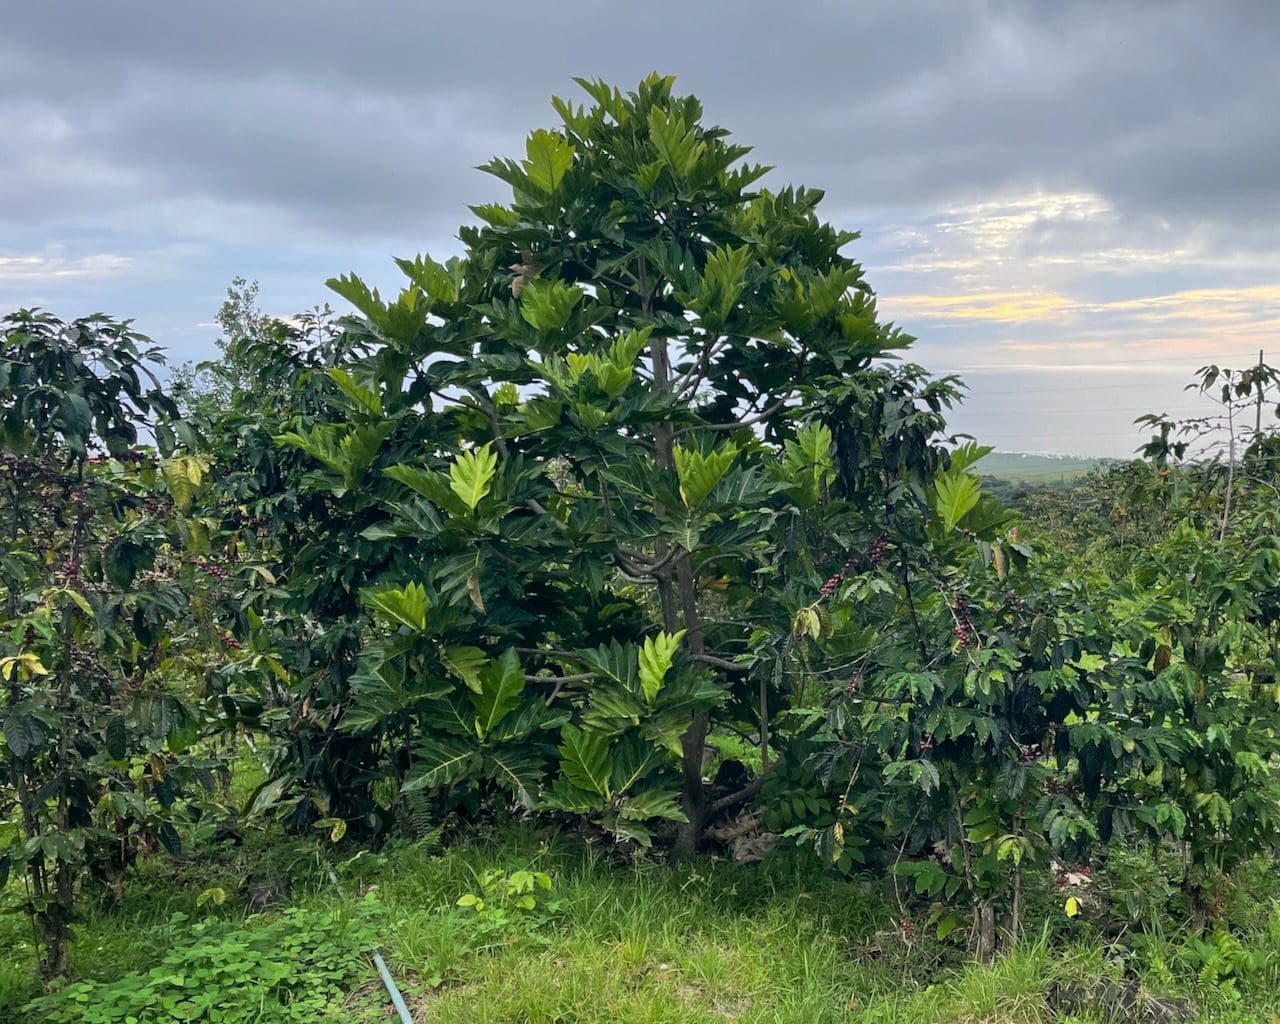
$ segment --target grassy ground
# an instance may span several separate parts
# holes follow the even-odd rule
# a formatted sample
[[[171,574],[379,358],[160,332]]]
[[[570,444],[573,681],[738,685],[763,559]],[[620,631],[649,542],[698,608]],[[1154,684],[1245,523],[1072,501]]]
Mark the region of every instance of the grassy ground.
[[[1066,483],[1079,478],[1108,461],[1100,458],[1032,454],[1027,453],[992,452],[979,461],[975,468],[980,474],[1017,483]]]
[[[193,940],[192,922],[205,921],[204,942],[225,932],[240,937],[278,921],[285,905],[318,919],[371,924],[419,1020],[462,1024],[623,1022],[677,1024],[700,1022],[1014,1022],[1102,1020],[1054,1013],[1047,996],[1055,984],[1087,991],[1098,979],[1136,972],[1150,993],[1196,996],[1200,1019],[1273,1024],[1280,1006],[1280,920],[1274,862],[1256,864],[1237,893],[1240,946],[1254,961],[1205,967],[1206,955],[1187,957],[1188,940],[1172,934],[1106,947],[1088,922],[1068,921],[1046,903],[1042,918],[1053,924],[990,966],[968,963],[959,943],[938,943],[921,924],[904,932],[892,893],[876,880],[831,880],[799,857],[784,855],[754,867],[708,862],[685,867],[620,863],[599,852],[525,832],[443,849],[433,841],[394,844],[379,854],[357,854],[315,843],[257,837],[242,847],[202,852],[199,861],[153,859],[112,899],[90,908],[73,953],[79,975],[108,982],[150,967]],[[11,951],[0,965],[0,1020],[36,1020],[16,1009],[34,994],[34,957],[24,919],[12,914],[0,922],[0,947]],[[385,1000],[364,960],[318,1008],[300,1017],[261,1015],[242,1020],[386,1020]],[[534,907],[519,906],[525,869],[548,874],[551,889],[531,880]],[[324,876],[331,863],[339,870],[347,895],[338,895]],[[456,904],[469,895],[483,901],[483,910]],[[206,894],[217,888],[227,895],[220,907]],[[103,1001],[96,989],[85,995],[86,1006]]]

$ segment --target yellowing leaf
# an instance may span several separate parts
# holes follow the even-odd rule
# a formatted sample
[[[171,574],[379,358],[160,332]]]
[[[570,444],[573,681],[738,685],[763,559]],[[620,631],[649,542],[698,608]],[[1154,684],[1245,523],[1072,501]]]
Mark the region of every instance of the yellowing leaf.
[[[792,634],[797,639],[802,639],[807,636],[817,640],[821,640],[827,631],[828,624],[824,622],[821,608],[815,604],[798,609],[794,614],[792,620]]]
[[[266,567],[259,565],[255,565],[251,568],[255,574],[262,578],[262,580],[270,586],[275,586],[277,582],[276,577]]]
[[[1079,915],[1081,909],[1078,899],[1073,896],[1067,899],[1064,906],[1064,912],[1069,918],[1073,918]]]
[[[345,820],[340,818],[325,817],[316,821],[313,827],[320,829],[330,829],[329,838],[332,843],[337,843],[344,837],[347,829],[347,824]]]
[[[190,508],[193,500],[203,483],[206,469],[205,464],[198,458],[191,456],[180,456],[161,462],[162,478],[175,504],[184,512]]]
[[[6,657],[0,660],[0,677],[7,681],[11,679],[16,668],[18,677],[25,680],[37,675],[48,675],[48,670],[34,653],[26,652],[19,655]]]
[[[483,613],[486,611],[480,587],[479,580],[473,575],[468,577],[466,586],[469,598],[474,606],[479,612]]]
[[[47,603],[52,605],[59,600],[72,603],[82,612],[91,619],[95,615],[92,608],[85,597],[74,589],[63,587],[51,589],[45,592],[44,597]]]

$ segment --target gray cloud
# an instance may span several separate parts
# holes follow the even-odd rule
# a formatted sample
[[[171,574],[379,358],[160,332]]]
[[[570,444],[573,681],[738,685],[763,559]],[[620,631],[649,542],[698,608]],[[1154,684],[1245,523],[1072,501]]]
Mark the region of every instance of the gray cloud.
[[[182,355],[200,355],[223,287],[234,273],[260,278],[267,304],[282,314],[321,300],[324,276],[354,268],[385,284],[395,279],[387,255],[446,248],[471,204],[501,196],[502,185],[471,169],[494,155],[518,153],[528,128],[553,123],[549,95],[577,96],[571,76],[603,77],[627,89],[653,68],[671,74],[775,171],[772,179],[826,188],[829,216],[867,231],[859,251],[887,302],[932,350],[970,359],[1027,345],[1154,344],[1167,334],[1190,351],[1209,327],[1159,322],[1148,309],[1115,303],[1206,286],[1253,297],[1280,264],[1280,121],[1271,111],[1280,90],[1280,6],[1259,0],[1086,0],[1061,4],[1003,0],[944,0],[873,4],[818,0],[785,6],[770,0],[615,5],[599,0],[558,0],[543,5],[251,0],[193,4],[50,0],[9,6],[0,42],[0,301],[131,312]],[[1253,323],[1242,304],[1234,347],[1249,343],[1276,311],[1269,298]],[[935,307],[928,296],[962,297]]]
[[[163,198],[247,202],[308,230],[396,235],[447,230],[465,217],[464,204],[494,191],[468,167],[517,144],[525,127],[549,120],[548,95],[574,91],[568,75],[580,72],[630,84],[652,66],[676,73],[707,101],[710,116],[735,130],[786,178],[824,186],[841,208],[874,209],[973,197],[999,187],[1086,187],[1134,207],[1184,218],[1255,218],[1274,185],[1280,126],[1268,109],[1280,89],[1280,65],[1271,58],[1280,16],[1267,4],[1130,3],[1057,5],[957,3],[870,5],[813,2],[787,11],[770,2],[609,6],[602,3],[423,5],[295,2],[264,5],[235,0],[217,5],[105,5],[25,4],[7,17],[1,119],[17,132],[2,175],[5,217],[91,216],[93,210]]]

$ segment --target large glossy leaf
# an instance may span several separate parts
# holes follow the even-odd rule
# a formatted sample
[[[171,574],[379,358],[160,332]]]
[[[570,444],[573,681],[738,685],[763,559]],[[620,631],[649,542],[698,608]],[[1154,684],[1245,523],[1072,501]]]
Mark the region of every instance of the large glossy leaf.
[[[960,522],[977,504],[981,496],[981,483],[976,477],[963,473],[951,473],[939,477],[935,483],[937,510],[947,530],[953,530]]]
[[[486,756],[486,769],[499,784],[511,790],[521,804],[530,809],[534,806],[536,793],[545,772],[545,762],[542,756],[531,750],[515,745],[504,745],[489,752]]]
[[[641,821],[658,818],[679,822],[687,822],[687,816],[680,806],[678,792],[675,788],[655,787],[636,793],[631,794],[620,804],[619,813],[622,818]]]
[[[609,799],[611,795],[610,777],[612,770],[608,740],[605,736],[589,732],[571,725],[566,725],[562,731],[562,742],[559,749],[561,756],[561,772],[570,784]]]
[[[478,693],[482,690],[480,674],[487,660],[484,652],[478,648],[465,645],[447,644],[440,647],[439,656],[446,669],[464,682],[468,688]]]
[[[560,134],[542,129],[531,132],[526,144],[526,158],[522,162],[522,167],[530,182],[541,192],[549,194],[555,192],[564,176],[573,163],[574,149]]]
[[[374,323],[380,323],[385,319],[386,306],[376,289],[371,289],[356,274],[348,274],[326,280],[327,287],[345,299]]]
[[[407,774],[402,788],[402,792],[411,792],[422,789],[433,789],[456,783],[468,775],[478,764],[478,754],[470,741],[455,736],[434,736],[426,739],[414,752],[414,762]]]
[[[525,688],[522,667],[514,649],[508,648],[501,657],[491,662],[480,674],[478,691],[471,692],[469,696],[476,713],[475,728],[477,736],[483,739],[493,731],[507,714],[520,704]]]
[[[834,462],[831,454],[832,432],[822,423],[811,423],[798,431],[795,440],[789,440],[785,443],[782,467],[784,478],[794,486],[806,504],[810,504],[818,500],[824,486],[829,485],[835,476]]]
[[[121,760],[125,758],[128,752],[127,742],[128,738],[126,724],[122,715],[112,715],[107,721],[104,732],[105,744],[109,756],[116,760]]]
[[[348,486],[354,486],[376,458],[383,441],[395,430],[395,422],[385,421],[374,425],[359,427],[347,433],[340,442],[341,462],[341,471]]]
[[[646,700],[652,704],[663,685],[685,631],[681,630],[674,634],[660,632],[655,636],[646,638],[639,654],[639,673],[641,683]]]
[[[531,698],[522,701],[516,709],[504,717],[489,737],[492,742],[501,743],[513,740],[524,740],[532,738],[538,732],[553,730],[558,730],[570,720],[571,712],[567,707],[548,707],[542,699]]]
[[[359,411],[376,416],[381,416],[383,411],[381,396],[372,388],[359,384],[350,373],[339,367],[329,369],[329,375]]]
[[[520,311],[524,320],[537,330],[548,331],[557,331],[565,326],[574,308],[584,295],[577,286],[551,279],[535,278],[527,283],[521,292]]]
[[[698,508],[732,464],[738,453],[736,445],[729,443],[708,454],[676,446],[673,453],[676,471],[680,486],[680,494],[688,508]]]
[[[631,841],[645,848],[652,847],[653,832],[638,820],[625,817],[618,813],[613,813],[599,823],[619,841]]]
[[[585,790],[570,784],[562,775],[554,779],[549,790],[544,790],[540,806],[549,810],[560,810],[572,813],[587,814],[601,809],[603,799],[593,791]]]
[[[420,719],[424,728],[470,738],[475,737],[475,712],[468,699],[460,694],[450,694],[442,700],[427,703],[420,709]]]
[[[445,264],[441,264],[425,255],[420,255],[413,260],[397,259],[396,263],[405,274],[426,293],[432,301],[448,304],[457,302],[461,294],[462,284],[466,264],[457,257],[450,258]]]
[[[458,516],[465,515],[468,507],[451,488],[451,479],[445,475],[410,465],[395,465],[383,470],[385,475],[409,487],[451,515]],[[413,514],[411,508],[393,503],[388,503],[401,519],[408,520],[408,525],[430,536],[439,531],[435,523],[420,522],[421,517]]]
[[[611,779],[613,793],[621,795],[627,793],[668,760],[664,750],[632,731],[617,742],[612,753],[613,765]]]
[[[705,151],[706,144],[698,140],[696,129],[692,127],[678,114],[669,112],[656,105],[650,109],[648,121],[651,139],[661,161],[679,178],[687,177]]]
[[[637,678],[638,666],[638,649],[632,644],[622,645],[617,639],[613,639],[608,646],[601,646],[597,648],[582,650],[576,653],[588,667],[628,688],[632,688]]]
[[[639,724],[648,711],[642,693],[610,681],[600,681],[589,689],[589,704],[582,714],[582,721],[594,731],[609,735],[616,735],[630,726]]]
[[[497,457],[491,444],[487,443],[475,450],[459,452],[449,470],[451,491],[470,509],[474,510],[488,493],[496,470]]]
[[[667,680],[655,703],[663,711],[682,711],[712,707],[724,700],[729,695],[725,685],[706,672],[684,668]]]
[[[33,715],[20,711],[13,711],[4,723],[3,732],[9,749],[16,758],[23,759],[27,757],[41,746],[47,737],[45,729]]]
[[[697,294],[690,303],[691,308],[702,314],[704,325],[713,331],[723,327],[728,319],[744,288],[746,271],[751,257],[749,246],[743,245],[735,248],[721,248],[708,255],[703,271]]]
[[[420,584],[411,582],[400,588],[390,588],[366,593],[365,600],[378,616],[394,625],[401,625],[417,631],[425,630],[428,605],[425,587]]]

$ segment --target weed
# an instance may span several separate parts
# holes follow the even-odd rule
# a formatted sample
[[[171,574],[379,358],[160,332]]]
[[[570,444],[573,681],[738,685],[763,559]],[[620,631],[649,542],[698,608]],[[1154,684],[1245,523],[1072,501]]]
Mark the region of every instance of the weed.
[[[344,908],[325,911],[291,910],[271,921],[251,920],[236,928],[214,921],[189,924],[183,914],[170,920],[170,930],[184,934],[186,939],[165,954],[158,965],[145,972],[131,972],[109,982],[79,981],[34,1001],[24,1009],[31,1019],[46,1024],[167,1024],[172,1021],[217,1021],[223,1024],[248,1024],[264,1020],[310,1024],[340,1006],[346,986],[368,971],[368,955],[377,937],[371,922],[378,907],[368,899],[353,913]]]

